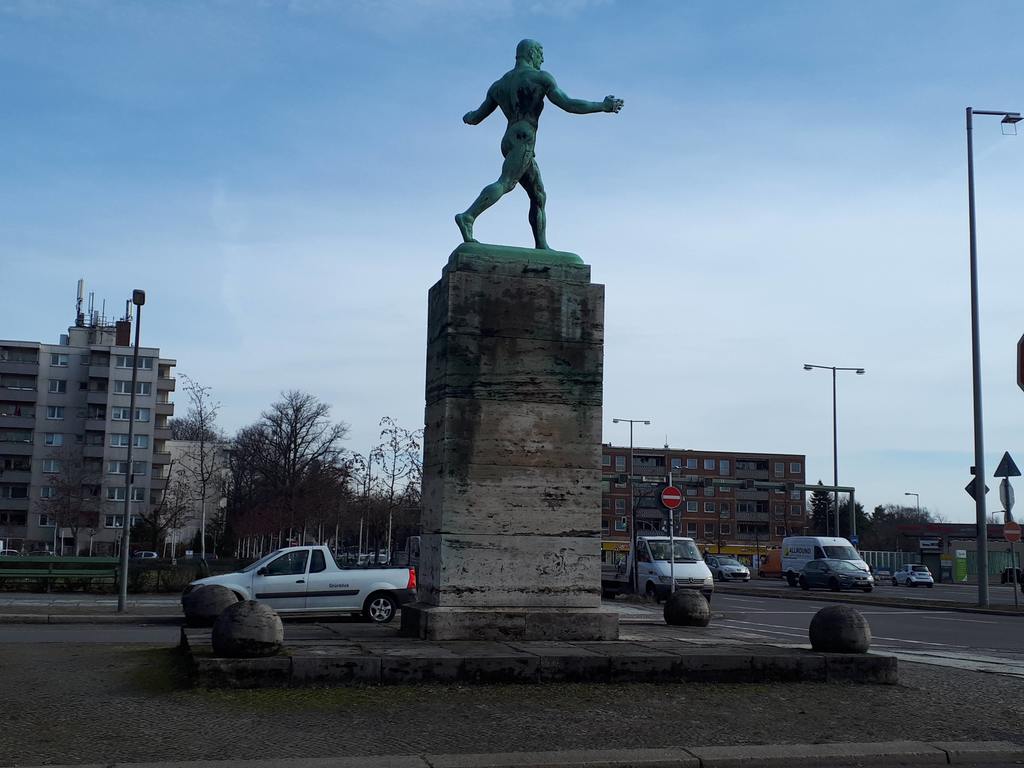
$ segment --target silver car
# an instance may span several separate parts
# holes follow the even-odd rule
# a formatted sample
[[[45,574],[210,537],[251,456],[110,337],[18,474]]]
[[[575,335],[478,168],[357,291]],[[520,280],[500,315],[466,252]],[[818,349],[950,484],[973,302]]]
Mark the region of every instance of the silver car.
[[[750,572],[748,568],[734,558],[718,555],[706,556],[706,563],[714,579],[718,581],[750,581]]]
[[[934,586],[934,579],[928,567],[922,564],[908,564],[903,566],[894,573],[892,579],[892,585],[896,586],[900,585],[914,587],[921,585],[926,586],[930,588]]]

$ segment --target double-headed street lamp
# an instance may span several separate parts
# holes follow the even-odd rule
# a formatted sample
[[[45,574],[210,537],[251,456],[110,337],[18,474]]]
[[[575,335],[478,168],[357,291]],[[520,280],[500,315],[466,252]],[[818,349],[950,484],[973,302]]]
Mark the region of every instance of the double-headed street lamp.
[[[836,371],[852,371],[859,375],[865,374],[865,368],[855,367],[844,367],[804,364],[803,369],[808,372],[814,369],[832,370],[833,418],[833,448],[834,470],[833,485],[838,487],[837,434],[836,380]],[[840,535],[839,491],[833,491],[835,511],[835,526],[836,536]],[[856,536],[856,509],[851,509],[851,536]]]
[[[1015,126],[1023,118],[1019,112],[1012,112],[988,110],[976,110],[967,106],[966,117],[968,177],[970,276],[973,406],[975,463],[973,484],[976,507],[978,582],[978,604],[982,607],[989,606],[988,583],[987,519],[985,493],[984,452],[981,391],[977,257],[973,149],[973,115],[1001,116],[1003,125]]]
[[[630,429],[630,443],[628,476],[629,500],[631,515],[630,519],[631,539],[631,550],[633,557],[633,570],[631,575],[635,591],[639,591],[638,580],[637,548],[636,511],[634,500],[634,489],[633,476],[634,472],[633,435],[633,424],[639,424],[650,425],[650,420],[625,419],[613,418],[613,423],[617,424],[621,422],[629,423]]]

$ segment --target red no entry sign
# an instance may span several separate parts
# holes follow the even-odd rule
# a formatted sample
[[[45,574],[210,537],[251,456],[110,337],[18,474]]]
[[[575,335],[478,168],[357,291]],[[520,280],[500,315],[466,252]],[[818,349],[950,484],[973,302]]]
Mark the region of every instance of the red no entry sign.
[[[682,494],[679,489],[672,486],[668,486],[662,491],[661,498],[662,504],[669,509],[674,509],[680,506],[682,502]]]
[[[1015,522],[1009,522],[1003,525],[1003,531],[1005,540],[1009,542],[1018,542],[1021,538],[1021,525]]]

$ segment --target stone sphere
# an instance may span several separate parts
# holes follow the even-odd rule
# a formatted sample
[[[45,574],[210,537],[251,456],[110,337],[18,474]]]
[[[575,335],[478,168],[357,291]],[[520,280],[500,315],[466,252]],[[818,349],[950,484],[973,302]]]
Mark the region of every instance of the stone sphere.
[[[707,627],[711,618],[709,602],[698,591],[687,589],[677,589],[667,600],[664,607],[664,618],[667,624],[675,626],[692,626]]]
[[[252,658],[276,655],[283,648],[284,634],[283,625],[277,613],[265,604],[250,600],[236,603],[224,610],[213,625],[212,636],[213,651],[219,656],[242,658]]]
[[[238,597],[233,591],[226,587],[218,585],[203,585],[182,596],[182,605],[187,625],[194,627],[211,627],[219,615],[228,607],[238,602]]]
[[[843,605],[825,607],[817,612],[810,623],[809,634],[812,648],[817,651],[840,653],[865,653],[869,648],[871,640],[871,632],[868,622],[860,612],[851,607]]]

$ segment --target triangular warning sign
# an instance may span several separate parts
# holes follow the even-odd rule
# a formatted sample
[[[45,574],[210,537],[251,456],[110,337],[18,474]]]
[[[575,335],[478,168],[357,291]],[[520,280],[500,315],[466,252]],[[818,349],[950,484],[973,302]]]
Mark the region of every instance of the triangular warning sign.
[[[1022,475],[1020,471],[1008,452],[1005,452],[997,468],[994,473],[993,477],[1014,477]]]

